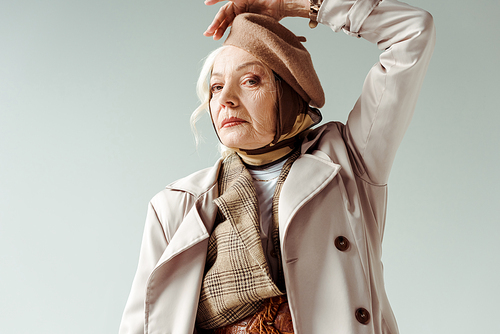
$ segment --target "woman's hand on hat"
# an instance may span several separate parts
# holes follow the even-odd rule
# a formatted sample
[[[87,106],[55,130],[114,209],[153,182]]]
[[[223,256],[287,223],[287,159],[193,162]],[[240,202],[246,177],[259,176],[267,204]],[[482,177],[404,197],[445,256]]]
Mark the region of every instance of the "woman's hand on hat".
[[[218,40],[223,36],[225,31],[229,27],[236,16],[243,13],[249,12],[267,15],[279,20],[283,18],[282,11],[282,0],[269,1],[269,0],[236,0],[232,1],[229,1],[221,7],[210,25],[204,33],[205,36],[213,36],[214,40]],[[205,0],[205,5],[213,5],[224,0]]]
[[[309,0],[232,0],[234,1],[229,1],[221,7],[212,22],[204,33],[205,36],[213,36],[213,40],[219,40],[237,15],[248,12],[266,15],[274,18],[278,21],[287,16],[297,16],[308,17],[309,11]],[[225,0],[205,0],[205,5],[213,5]]]

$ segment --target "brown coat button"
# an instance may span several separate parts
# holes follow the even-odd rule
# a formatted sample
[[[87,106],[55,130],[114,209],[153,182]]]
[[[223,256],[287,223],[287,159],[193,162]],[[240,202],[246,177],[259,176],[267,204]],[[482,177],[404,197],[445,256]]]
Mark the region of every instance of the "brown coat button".
[[[342,236],[340,236],[335,239],[335,245],[338,250],[342,251],[346,251],[348,250],[350,246],[350,242],[349,241],[346,237]]]
[[[276,258],[277,256],[276,251],[273,249],[271,249],[270,254],[272,257]]]
[[[370,313],[364,308],[358,308],[355,313],[355,316],[358,322],[359,322],[362,324],[366,325],[369,323],[370,319]]]

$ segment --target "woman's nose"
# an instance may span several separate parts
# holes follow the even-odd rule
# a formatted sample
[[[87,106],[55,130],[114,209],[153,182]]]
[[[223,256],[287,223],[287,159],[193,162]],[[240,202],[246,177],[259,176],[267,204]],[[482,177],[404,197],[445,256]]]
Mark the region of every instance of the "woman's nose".
[[[227,85],[225,86],[224,86],[220,94],[219,98],[219,102],[223,105],[227,107],[236,107],[238,104],[238,98],[237,94],[231,86]]]

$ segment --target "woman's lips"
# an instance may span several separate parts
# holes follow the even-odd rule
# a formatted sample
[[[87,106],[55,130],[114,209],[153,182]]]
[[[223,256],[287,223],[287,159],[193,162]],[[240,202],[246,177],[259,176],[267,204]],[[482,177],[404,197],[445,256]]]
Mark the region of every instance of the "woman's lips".
[[[221,128],[226,128],[238,125],[243,123],[246,122],[245,120],[234,117],[230,117],[223,120],[221,124]]]

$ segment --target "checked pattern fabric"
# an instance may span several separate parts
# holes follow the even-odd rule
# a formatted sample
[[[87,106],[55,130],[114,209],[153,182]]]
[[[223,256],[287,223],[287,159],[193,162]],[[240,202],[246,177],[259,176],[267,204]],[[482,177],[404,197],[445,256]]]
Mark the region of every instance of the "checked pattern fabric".
[[[196,323],[197,327],[205,329],[213,329],[228,325],[255,313],[261,306],[264,299],[285,295],[284,285],[273,281],[263,250],[260,235],[260,228],[259,209],[257,197],[251,176],[237,154],[233,154],[224,159],[219,176],[219,181],[220,196],[214,201],[219,208],[215,230],[210,235],[206,265],[206,271],[202,284]],[[277,208],[279,193],[294,160],[299,156],[297,151],[285,164],[279,178],[273,200],[273,240],[275,251],[279,255],[279,237],[277,217]],[[280,268],[280,277],[282,277],[282,268]],[[283,291],[276,285],[283,286]]]

